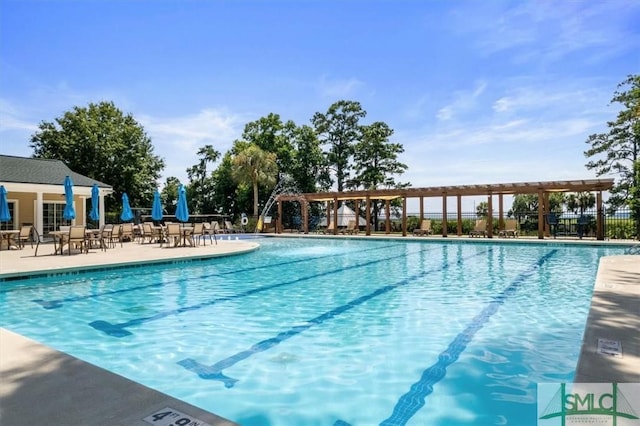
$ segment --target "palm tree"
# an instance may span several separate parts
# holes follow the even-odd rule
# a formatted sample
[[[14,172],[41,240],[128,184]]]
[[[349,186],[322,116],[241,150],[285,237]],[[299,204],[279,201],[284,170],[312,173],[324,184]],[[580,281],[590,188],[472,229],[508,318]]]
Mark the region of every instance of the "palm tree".
[[[258,192],[259,184],[263,184],[269,186],[275,185],[278,171],[275,154],[262,150],[256,144],[252,144],[238,153],[233,160],[234,167],[233,176],[238,183],[243,184],[252,185],[253,189],[254,207],[254,217],[257,217],[259,213],[258,208]]]
[[[569,194],[566,200],[567,209],[575,213],[580,212],[580,215],[583,215],[585,210],[595,207],[596,200],[594,194],[589,192],[580,192],[576,194]]]

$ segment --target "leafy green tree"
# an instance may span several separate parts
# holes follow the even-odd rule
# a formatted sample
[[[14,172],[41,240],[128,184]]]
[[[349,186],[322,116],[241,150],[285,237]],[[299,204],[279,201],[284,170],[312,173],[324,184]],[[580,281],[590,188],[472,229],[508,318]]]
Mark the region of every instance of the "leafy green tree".
[[[233,162],[233,151],[229,150],[222,158],[220,163],[212,175],[212,188],[211,201],[214,208],[212,212],[220,214],[225,214],[236,215],[240,210],[238,204],[238,198],[236,194],[238,186],[233,176],[233,171],[234,167]]]
[[[349,182],[351,187],[369,190],[384,188],[395,188],[404,187],[409,185],[396,182],[395,176],[403,174],[408,167],[398,160],[398,155],[404,151],[403,145],[396,143],[392,143],[388,140],[393,134],[393,130],[384,122],[375,122],[370,125],[361,126],[361,140],[355,144],[353,157],[355,175],[353,180]],[[377,200],[372,203],[372,214],[375,228],[378,229],[378,213],[383,206],[382,201]],[[401,205],[395,199],[394,210]]]
[[[278,172],[276,158],[274,153],[264,151],[254,144],[250,144],[248,147],[238,153],[233,159],[233,176],[236,182],[252,187],[253,191],[253,215],[257,217],[259,214],[259,185],[262,184],[273,187],[276,182]]]
[[[276,157],[276,162],[279,174],[290,174],[290,169],[294,153],[292,144],[285,133],[285,125],[278,114],[270,113],[270,114],[255,121],[246,124],[242,136],[242,140],[254,144],[264,151],[274,153]]]
[[[187,172],[190,182],[188,186],[188,198],[190,206],[190,210],[195,214],[202,214],[208,212],[213,212],[213,206],[211,202],[211,195],[213,191],[212,177],[208,175],[207,165],[216,161],[220,158],[220,152],[214,149],[212,145],[206,145],[199,149],[197,153],[201,160],[195,165],[187,169]]]
[[[350,161],[353,154],[356,141],[360,139],[361,131],[359,120],[367,115],[362,108],[359,102],[342,100],[331,105],[326,114],[316,113],[311,120],[322,144],[329,148],[326,152],[327,164],[334,172],[338,191],[343,191],[350,176],[351,168]]]
[[[589,158],[597,157],[586,164],[587,169],[596,171],[597,176],[612,174],[618,175],[617,183],[611,191],[608,203],[614,210],[633,201],[640,183],[634,170],[634,166],[640,158],[640,75],[630,75],[627,79],[618,85],[611,102],[620,104],[621,108],[615,120],[607,122],[608,132],[590,135],[586,142],[591,147],[583,153]],[[640,221],[640,217],[636,217],[636,221]]]
[[[77,106],[52,122],[44,121],[39,124],[39,130],[32,135],[30,146],[34,149],[33,157],[38,158],[59,159],[76,172],[111,185],[114,190],[113,194],[105,198],[105,207],[107,211],[115,211],[120,207],[121,197],[124,192],[128,194],[132,207],[150,207],[157,182],[165,165],[164,160],[155,155],[151,141],[140,124],[129,114],[125,115],[111,102],[102,102],[98,104],[91,103],[85,108]]]
[[[393,130],[384,122],[376,122],[370,125],[361,127],[361,140],[355,145],[354,154],[354,164],[355,176],[353,182],[357,186],[365,189],[392,188],[398,187],[394,176],[403,174],[408,166],[398,161],[398,154],[404,152],[403,145],[396,143],[392,143],[388,140],[393,134]]]
[[[330,187],[330,177],[328,176],[324,158],[319,141],[315,132],[310,126],[305,125],[298,127],[292,122],[287,122],[286,127],[286,135],[289,139],[293,147],[293,157],[290,165],[288,169],[290,175],[298,190],[303,193],[310,192],[315,192],[319,189],[327,191]]]
[[[161,198],[163,201],[164,208],[167,214],[171,215],[175,214],[177,207],[178,189],[179,191],[180,182],[178,178],[172,176],[166,178],[164,186],[161,192]]]
[[[631,210],[631,214],[632,218],[635,222],[636,232],[636,238],[640,240],[640,185],[636,185],[630,189],[630,197],[629,206]],[[636,182],[640,182],[640,160],[636,160],[634,163],[634,173]]]

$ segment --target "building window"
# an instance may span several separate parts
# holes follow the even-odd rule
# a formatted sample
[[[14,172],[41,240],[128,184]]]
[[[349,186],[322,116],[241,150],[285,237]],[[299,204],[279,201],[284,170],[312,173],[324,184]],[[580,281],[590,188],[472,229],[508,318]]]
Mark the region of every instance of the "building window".
[[[58,230],[60,225],[64,225],[66,221],[64,221],[63,216],[65,205],[64,203],[43,203],[43,233],[46,234]]]
[[[8,201],[8,206],[11,218],[11,220],[7,222],[1,222],[0,225],[0,229],[5,230],[11,230],[15,229],[14,224],[16,219],[15,216],[16,206],[16,202],[14,201]]]

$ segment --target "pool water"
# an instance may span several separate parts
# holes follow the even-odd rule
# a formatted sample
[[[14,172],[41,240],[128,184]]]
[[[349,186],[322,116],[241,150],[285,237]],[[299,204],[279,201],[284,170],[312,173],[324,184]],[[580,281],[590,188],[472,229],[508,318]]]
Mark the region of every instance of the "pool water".
[[[247,426],[314,425],[536,425],[536,383],[572,381],[600,256],[622,254],[625,248],[521,244],[331,239],[293,239],[261,238],[261,249],[249,254],[201,261],[61,275],[0,283],[1,326]]]

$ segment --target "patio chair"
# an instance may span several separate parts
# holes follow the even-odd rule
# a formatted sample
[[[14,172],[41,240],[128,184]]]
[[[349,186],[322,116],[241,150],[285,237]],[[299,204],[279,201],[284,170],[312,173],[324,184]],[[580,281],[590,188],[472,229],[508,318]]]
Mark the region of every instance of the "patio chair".
[[[356,230],[356,220],[349,220],[346,228],[340,231],[340,234],[353,234],[354,232],[358,232]]]
[[[124,223],[120,225],[119,238],[122,247],[124,245],[122,245],[125,240],[128,241],[133,241],[134,237],[133,223]]]
[[[482,219],[478,219],[480,220],[476,220],[476,223],[474,229],[470,231],[469,236],[472,237],[486,237],[487,235],[487,225],[486,220]]]
[[[166,237],[168,246],[170,246],[173,241],[173,247],[177,247],[182,237],[182,233],[181,231],[180,224],[176,223],[169,223],[166,227]]]
[[[212,237],[216,244],[217,246],[217,241],[216,234],[220,232],[220,230],[219,225],[217,221],[213,221],[210,223],[204,223],[203,236],[203,238],[207,236],[208,236],[211,241]]]
[[[80,252],[88,253],[88,242],[86,232],[86,227],[83,225],[75,225],[70,227],[68,236],[63,237],[61,245],[61,255],[65,243],[68,247],[68,254],[71,255],[72,247],[76,247],[80,249]]]
[[[551,212],[545,215],[546,224],[547,223],[554,238],[555,239],[557,235],[559,222],[558,217],[555,213]]]
[[[419,228],[414,229],[413,234],[418,236],[431,235],[433,232],[431,228],[431,220],[429,219],[423,219],[420,224]]]
[[[153,224],[150,222],[144,222],[142,225],[142,231],[140,237],[140,243],[143,244],[146,242],[149,243],[156,241],[158,236],[156,232],[154,232]]]
[[[517,224],[517,220],[515,219],[509,219],[505,220],[505,227],[504,229],[499,231],[499,237],[512,237],[516,238],[518,235]]]
[[[113,234],[114,228],[114,224],[105,224],[100,235],[101,241],[101,247],[105,250],[108,248],[114,248],[116,244],[115,240],[115,236]]]
[[[23,225],[20,230],[20,232],[16,238],[16,241],[19,249],[23,249],[25,246],[25,242],[28,241],[30,242],[32,249],[33,247],[32,230],[35,228],[31,225]]]
[[[588,231],[588,227],[590,223],[590,217],[586,215],[580,215],[577,220],[577,232],[579,239],[583,239],[582,238]]]
[[[195,223],[191,234],[191,238],[194,243],[199,245],[201,241],[202,241],[204,245],[206,245],[205,234],[204,224],[202,223]]]

